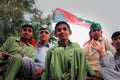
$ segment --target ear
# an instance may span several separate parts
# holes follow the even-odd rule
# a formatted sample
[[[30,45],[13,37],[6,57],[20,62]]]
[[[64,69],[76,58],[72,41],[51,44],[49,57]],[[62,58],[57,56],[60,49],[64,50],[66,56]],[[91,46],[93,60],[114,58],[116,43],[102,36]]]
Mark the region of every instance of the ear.
[[[71,29],[69,32],[69,35],[73,34],[72,33]]]
[[[22,30],[20,30],[20,36],[22,34]]]
[[[113,42],[110,43],[114,46]]]
[[[55,31],[54,33],[55,37],[58,37]]]
[[[53,36],[51,34],[47,34],[49,35],[49,39],[50,38]]]
[[[35,33],[31,34],[33,35],[34,38]]]
[[[101,31],[100,31],[102,35],[103,33],[102,29]]]

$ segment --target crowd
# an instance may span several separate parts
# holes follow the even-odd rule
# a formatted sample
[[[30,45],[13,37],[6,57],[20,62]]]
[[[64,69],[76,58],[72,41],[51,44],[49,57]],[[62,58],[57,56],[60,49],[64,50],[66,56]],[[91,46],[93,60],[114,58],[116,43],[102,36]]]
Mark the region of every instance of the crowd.
[[[26,23],[21,26],[20,34],[20,38],[13,37],[9,37],[3,44],[0,48],[0,80],[119,80],[120,76],[120,31],[117,31],[111,34],[111,42],[103,36],[102,26],[99,23],[93,22],[90,27],[89,35],[87,35],[91,38],[89,40],[85,42],[84,46],[82,47],[76,42],[71,41],[69,38],[72,33],[70,26],[67,22],[63,21],[60,21],[56,23],[54,31],[54,35],[57,39],[56,43],[49,42],[50,37],[51,39],[53,28],[45,24],[44,25],[40,25],[40,27],[38,35],[38,40],[34,39],[35,30],[35,26],[31,23]]]

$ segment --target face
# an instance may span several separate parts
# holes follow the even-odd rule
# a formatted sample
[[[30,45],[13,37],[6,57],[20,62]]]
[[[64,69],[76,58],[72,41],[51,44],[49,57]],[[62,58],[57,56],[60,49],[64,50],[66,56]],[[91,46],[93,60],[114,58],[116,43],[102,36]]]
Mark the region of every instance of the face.
[[[112,41],[112,45],[117,49],[115,50],[120,50],[120,35],[118,36],[113,38]]]
[[[43,29],[45,30],[40,31],[38,37],[39,35],[39,40],[42,41],[48,41],[50,37],[50,34],[48,30],[47,29]]]
[[[25,38],[26,39],[31,39],[33,37],[34,33],[32,28],[30,27],[26,27],[22,29],[21,32],[21,37]]]
[[[63,24],[59,24],[61,25],[58,25],[55,31],[55,36],[59,38],[60,42],[62,40],[68,40],[70,35],[71,35],[72,32],[68,29],[67,25]]]
[[[97,40],[101,38],[102,33],[101,29],[97,28],[95,28],[91,30],[91,34],[90,34],[94,40]]]

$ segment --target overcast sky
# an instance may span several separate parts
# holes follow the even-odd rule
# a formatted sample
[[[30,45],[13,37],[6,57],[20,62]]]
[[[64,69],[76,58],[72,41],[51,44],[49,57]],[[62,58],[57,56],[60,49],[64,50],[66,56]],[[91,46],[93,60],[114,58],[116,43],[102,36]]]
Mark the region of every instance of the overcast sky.
[[[36,6],[41,10],[42,10],[45,15],[49,13],[50,13],[50,11],[56,8],[61,8],[68,11],[73,14],[81,18],[100,23],[103,29],[103,33],[105,36],[106,37],[110,39],[111,35],[114,31],[120,30],[120,8],[119,10],[120,6],[120,0],[36,0],[37,2],[36,1]],[[83,36],[82,34],[81,36]]]

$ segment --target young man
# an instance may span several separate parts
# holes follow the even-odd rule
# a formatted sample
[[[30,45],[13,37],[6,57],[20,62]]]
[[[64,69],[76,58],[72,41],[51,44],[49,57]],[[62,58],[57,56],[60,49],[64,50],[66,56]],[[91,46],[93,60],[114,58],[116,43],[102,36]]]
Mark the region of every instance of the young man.
[[[103,48],[104,47],[99,44],[95,42],[92,43],[93,47],[93,49],[94,49],[99,52],[100,58],[101,59],[99,59],[102,66],[101,70],[100,71],[104,79],[105,80],[119,80],[120,78],[120,31],[117,31],[113,33],[111,37],[112,41],[112,45],[114,46],[116,50],[116,54],[113,56],[109,55],[109,52],[107,55],[104,51]]]
[[[108,50],[113,52],[114,55],[115,53],[115,48],[111,45],[110,41],[109,41],[105,38],[103,37],[102,32],[102,28],[100,24],[98,23],[92,23],[90,27],[90,33],[89,31],[90,40],[86,42],[88,43],[85,43],[84,48],[86,52],[87,59],[92,67],[96,74],[96,78],[97,76],[99,80],[101,77],[99,70],[101,69],[101,66],[99,62],[99,57],[100,57],[98,52],[91,47],[94,46],[90,43],[95,42],[101,44],[103,47],[104,52],[106,53]]]
[[[3,43],[3,44],[0,48],[0,64],[4,64],[5,70],[3,74],[4,76],[4,80],[15,80],[16,74],[17,74],[19,70],[22,65],[22,62],[24,62],[23,58],[24,60],[26,57],[31,59],[34,60],[34,48],[33,46],[29,44],[29,40],[33,37],[34,33],[34,27],[32,23],[27,23],[23,25],[20,32],[21,35],[20,38],[10,37],[7,39],[5,43]]]
[[[59,40],[58,39],[58,44],[53,47],[49,49],[48,50],[46,57],[45,67],[45,71],[42,75],[42,76],[41,80],[85,80],[86,78],[86,73],[89,72],[92,76],[94,73],[92,69],[88,63],[83,49],[81,49],[78,43],[72,42],[70,41],[69,37],[72,33],[71,29],[70,28],[70,27],[67,22],[61,21],[59,22],[55,25],[55,35]]]
[[[32,77],[35,78],[41,77],[40,76],[44,70],[45,63],[45,59],[46,55],[48,49],[54,45],[54,44],[49,42],[50,36],[51,38],[52,28],[51,30],[52,27],[45,25],[41,25],[40,28],[39,32],[38,37],[39,38],[38,43],[35,49],[35,63],[36,67],[35,65],[35,70]]]

